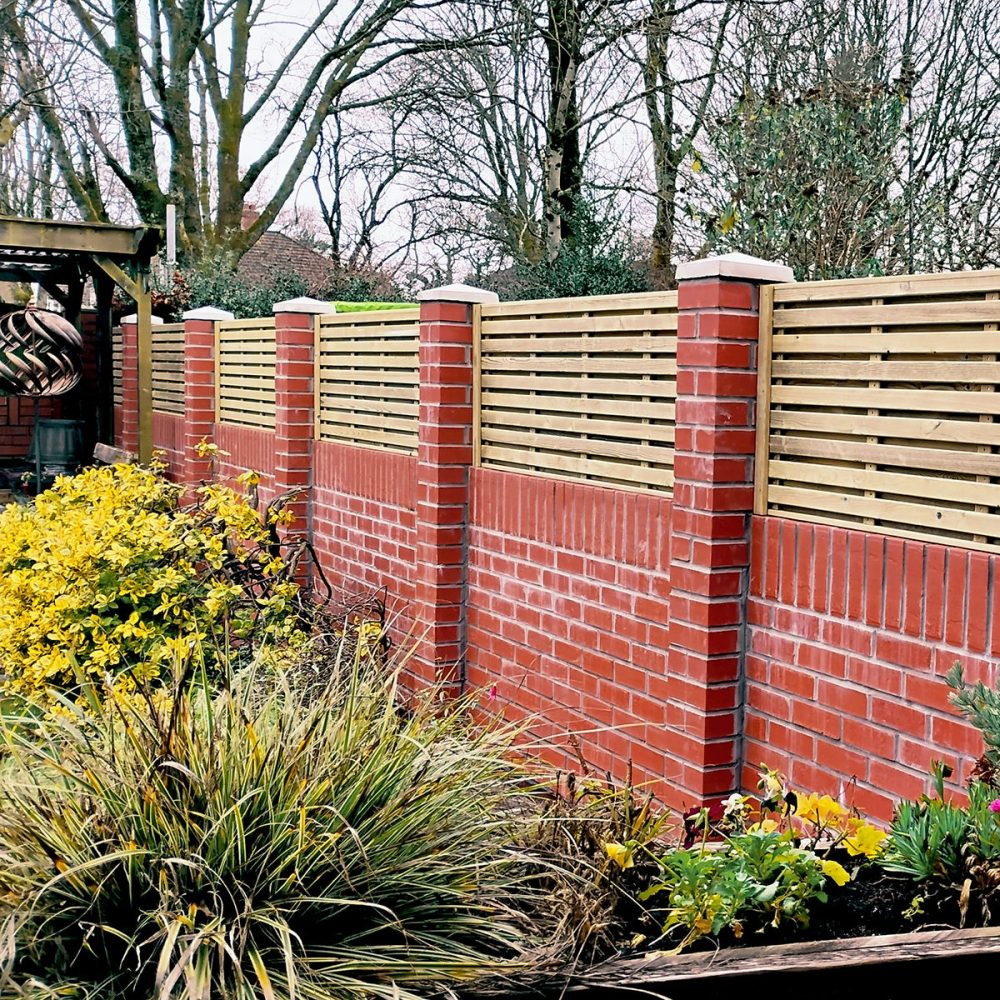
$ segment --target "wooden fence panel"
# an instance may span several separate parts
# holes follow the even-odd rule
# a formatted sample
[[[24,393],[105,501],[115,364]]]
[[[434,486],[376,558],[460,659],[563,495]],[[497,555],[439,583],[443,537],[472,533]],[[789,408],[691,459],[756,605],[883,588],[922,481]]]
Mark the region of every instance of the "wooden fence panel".
[[[153,411],[174,414],[183,414],[185,397],[184,384],[184,328],[183,323],[158,325],[152,328],[152,369],[153,387],[152,391]]]
[[[676,375],[677,295],[673,292],[651,294],[505,303],[481,307],[476,351],[478,408],[476,456],[478,464],[521,472],[590,481],[598,484],[663,492],[672,489]]]
[[[316,370],[316,438],[358,446],[379,447],[408,454],[416,454],[418,441],[419,394],[419,308],[322,315],[317,323]]]
[[[224,423],[271,429],[275,427],[275,369],[276,361],[275,322],[273,318],[233,320],[216,323],[216,406],[217,420]]]
[[[1000,270],[898,278],[777,285],[768,294],[773,306],[769,331],[762,328],[761,377],[758,453],[757,511],[996,551],[1000,551],[1000,369]]]

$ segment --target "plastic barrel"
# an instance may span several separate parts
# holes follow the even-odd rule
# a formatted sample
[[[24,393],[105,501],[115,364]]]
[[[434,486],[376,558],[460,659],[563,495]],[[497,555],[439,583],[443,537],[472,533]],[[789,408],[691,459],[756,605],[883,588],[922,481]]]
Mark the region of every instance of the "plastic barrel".
[[[42,466],[75,466],[81,459],[83,447],[83,422],[78,420],[50,418],[38,418],[28,455],[29,459],[34,460],[36,456],[36,448],[40,449]]]

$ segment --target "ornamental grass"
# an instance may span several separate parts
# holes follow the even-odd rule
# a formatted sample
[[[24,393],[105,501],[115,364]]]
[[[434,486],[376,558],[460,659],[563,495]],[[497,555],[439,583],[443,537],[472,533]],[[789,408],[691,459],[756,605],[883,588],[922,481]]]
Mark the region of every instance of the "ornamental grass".
[[[322,691],[290,685],[287,674],[254,667],[215,690],[204,667],[190,659],[169,697],[138,699],[114,686],[90,686],[84,708],[76,697],[63,697],[58,711],[4,720],[0,792],[1,996],[88,998],[96,1000],[331,1000],[428,997],[466,986],[528,975],[540,942],[523,915],[540,907],[537,871],[512,832],[524,796],[535,794],[536,782],[512,754],[513,729],[473,727],[466,704],[444,714],[433,695],[398,709],[396,670],[378,669],[358,653],[350,662],[334,661]]]

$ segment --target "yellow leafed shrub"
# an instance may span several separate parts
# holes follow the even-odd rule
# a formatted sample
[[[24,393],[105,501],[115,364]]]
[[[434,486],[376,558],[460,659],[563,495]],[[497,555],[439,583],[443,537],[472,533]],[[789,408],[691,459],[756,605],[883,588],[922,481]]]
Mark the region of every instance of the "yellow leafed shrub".
[[[196,503],[182,504],[183,489],[149,469],[128,465],[90,469],[77,476],[61,478],[31,506],[9,506],[0,513],[0,664],[6,694],[44,700],[47,690],[71,687],[83,680],[122,676],[127,684],[159,675],[166,664],[187,654],[197,644],[226,630],[227,636],[287,636],[295,631],[296,585],[286,579],[284,560],[274,554],[266,522],[244,495],[217,484],[200,488]]]

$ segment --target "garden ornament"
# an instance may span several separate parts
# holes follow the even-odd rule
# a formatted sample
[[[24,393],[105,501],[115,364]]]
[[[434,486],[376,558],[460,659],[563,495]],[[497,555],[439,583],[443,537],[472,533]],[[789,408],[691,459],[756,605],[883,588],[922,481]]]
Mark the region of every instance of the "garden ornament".
[[[0,317],[0,394],[32,397],[34,401],[34,423],[37,433],[39,414],[38,399],[43,396],[61,395],[71,390],[79,383],[81,376],[82,337],[78,330],[64,318],[54,312],[29,307]],[[41,446],[35,446],[36,490],[41,490]]]

